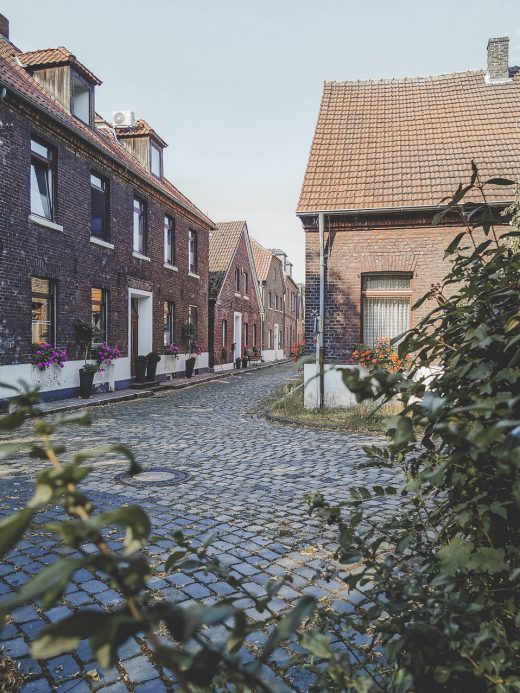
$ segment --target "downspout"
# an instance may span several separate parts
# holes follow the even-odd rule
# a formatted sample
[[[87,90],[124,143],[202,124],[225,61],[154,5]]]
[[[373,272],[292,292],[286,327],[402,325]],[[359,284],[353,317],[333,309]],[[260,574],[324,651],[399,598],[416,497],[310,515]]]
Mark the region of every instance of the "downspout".
[[[324,401],[324,329],[325,307],[325,267],[324,244],[324,237],[325,215],[321,211],[318,215],[319,243],[319,323],[319,336],[317,342],[317,366],[319,369],[319,384],[318,407],[323,409]]]

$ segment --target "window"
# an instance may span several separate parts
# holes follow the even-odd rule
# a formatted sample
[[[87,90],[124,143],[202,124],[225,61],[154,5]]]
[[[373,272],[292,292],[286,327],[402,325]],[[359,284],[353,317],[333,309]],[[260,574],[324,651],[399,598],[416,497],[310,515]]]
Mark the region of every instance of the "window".
[[[189,232],[189,272],[197,275],[198,264],[197,231],[190,229]]]
[[[270,291],[268,294],[268,307],[271,308],[272,308],[272,294]]]
[[[245,272],[243,274],[243,292],[247,297],[248,293],[248,274],[249,273]]]
[[[273,333],[272,329],[269,329],[268,332],[268,337],[269,349],[273,349],[274,348],[273,343]]]
[[[150,143],[150,169],[152,174],[158,178],[162,178],[162,153],[161,149],[152,143]]]
[[[71,111],[73,115],[85,123],[91,126],[92,120],[91,114],[92,112],[91,102],[92,98],[92,87],[78,73],[71,71]]]
[[[146,209],[144,201],[134,198],[133,219],[133,251],[144,255],[145,253],[146,240],[145,236],[146,230]]]
[[[255,346],[257,345],[257,326],[255,322],[252,326],[252,345]]]
[[[54,203],[55,199],[54,190],[54,152],[48,146],[33,139],[31,143],[31,213],[52,220],[54,219]]]
[[[240,272],[238,268],[235,268],[234,273],[234,284],[235,292],[240,292]]]
[[[195,327],[195,330],[197,330],[198,322],[198,308],[195,306],[191,306],[190,304],[189,308],[188,317],[188,322]]]
[[[164,345],[170,344],[175,342],[175,302],[164,302],[164,309],[163,313],[164,319]]]
[[[36,345],[46,343],[55,344],[55,282],[49,279],[36,277],[31,277],[31,283],[32,333],[32,343]]]
[[[91,301],[92,307],[91,311],[92,319],[92,323],[96,330],[94,338],[94,343],[106,343],[107,339],[107,290],[100,288],[92,288],[91,293]]]
[[[369,346],[373,346],[382,338],[393,339],[410,328],[411,275],[401,274],[378,274],[362,276],[362,341]]]
[[[91,236],[104,240],[108,240],[108,181],[93,173],[91,175]]]
[[[223,318],[222,323],[222,347],[225,347],[227,343],[227,320]]]
[[[244,323],[244,346],[247,347],[249,343],[248,339],[249,335],[249,328],[248,323]]]
[[[175,265],[175,223],[173,218],[165,214],[164,221],[164,256],[166,264]]]

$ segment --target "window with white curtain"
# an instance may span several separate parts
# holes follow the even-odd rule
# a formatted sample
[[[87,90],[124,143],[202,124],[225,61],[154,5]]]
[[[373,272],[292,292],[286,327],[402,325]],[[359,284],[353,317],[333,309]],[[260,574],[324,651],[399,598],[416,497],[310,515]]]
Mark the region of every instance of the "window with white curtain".
[[[374,346],[383,338],[390,340],[402,334],[410,328],[411,284],[411,274],[383,273],[362,275],[362,342],[368,346]]]

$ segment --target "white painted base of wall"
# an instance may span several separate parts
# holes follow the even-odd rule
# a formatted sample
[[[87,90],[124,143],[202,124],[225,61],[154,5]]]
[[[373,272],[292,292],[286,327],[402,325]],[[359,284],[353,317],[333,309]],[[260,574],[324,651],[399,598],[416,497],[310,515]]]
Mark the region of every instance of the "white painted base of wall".
[[[186,361],[189,357],[189,354],[180,354],[176,358],[169,355],[162,355],[161,360],[157,365],[156,375],[166,375],[174,373],[181,374],[185,373],[185,367]],[[197,356],[195,364],[195,369],[203,369],[208,368],[209,360],[209,352],[204,352],[199,356]]]
[[[234,369],[234,364],[232,363],[228,363],[220,364],[216,363],[214,366],[214,373],[229,371]]]
[[[283,350],[271,349],[273,350],[262,350],[261,354],[264,362],[271,362],[279,360],[286,358],[285,357]]]
[[[358,370],[361,375],[367,375],[368,371],[366,369],[356,365],[324,364],[324,406],[328,408],[342,408],[349,407],[357,403],[355,396],[344,384],[342,378],[342,370]],[[320,382],[319,375],[319,369],[314,363],[304,365],[304,407],[307,409],[314,409],[318,407]]]

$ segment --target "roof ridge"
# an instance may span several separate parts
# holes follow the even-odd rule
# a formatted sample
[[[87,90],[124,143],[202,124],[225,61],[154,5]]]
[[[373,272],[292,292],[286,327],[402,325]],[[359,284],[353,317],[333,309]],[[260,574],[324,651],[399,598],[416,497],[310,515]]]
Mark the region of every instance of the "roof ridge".
[[[481,69],[469,70],[457,72],[441,73],[433,75],[401,76],[403,77],[382,78],[361,80],[325,80],[323,85],[328,86],[354,85],[361,84],[395,84],[434,80],[451,77],[461,77],[459,76],[486,74],[486,70]]]

